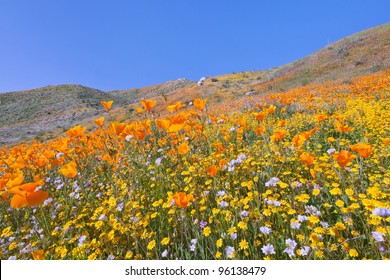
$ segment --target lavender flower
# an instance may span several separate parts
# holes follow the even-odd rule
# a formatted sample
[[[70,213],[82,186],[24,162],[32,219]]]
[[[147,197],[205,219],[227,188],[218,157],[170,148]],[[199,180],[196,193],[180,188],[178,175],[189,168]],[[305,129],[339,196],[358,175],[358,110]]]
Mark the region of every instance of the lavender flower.
[[[373,216],[374,215],[375,215],[383,217],[389,217],[390,215],[390,209],[386,208],[380,208],[378,207],[376,208],[372,211]]]
[[[272,177],[269,181],[265,183],[265,186],[268,187],[272,186],[276,186],[276,183],[280,181],[280,179],[276,177]]]
[[[263,234],[267,235],[271,233],[272,231],[272,229],[266,226],[262,226],[261,228],[260,226],[260,230]]]
[[[372,235],[374,239],[378,242],[383,242],[384,240],[383,234],[380,232],[372,232]]]
[[[268,243],[266,244],[268,245],[264,245],[261,249],[262,251],[265,255],[276,254],[274,248],[274,246],[272,244]]]
[[[234,247],[230,246],[226,246],[225,250],[227,258],[231,258],[229,259],[233,258],[233,255],[235,251]]]
[[[308,246],[303,246],[300,250],[300,254],[301,256],[305,256],[308,255],[309,251],[310,251],[310,247]]]

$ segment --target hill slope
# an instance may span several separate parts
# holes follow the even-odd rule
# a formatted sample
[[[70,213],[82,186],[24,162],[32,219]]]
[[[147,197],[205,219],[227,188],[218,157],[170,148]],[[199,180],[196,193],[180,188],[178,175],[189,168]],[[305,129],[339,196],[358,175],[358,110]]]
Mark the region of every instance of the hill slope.
[[[265,71],[253,71],[236,73],[207,78],[203,86],[197,86],[194,82],[184,79],[180,79],[161,84],[138,89],[116,90],[106,92],[78,85],[67,85],[51,86],[30,90],[0,94],[0,145],[8,145],[22,141],[37,139],[42,140],[49,139],[56,136],[75,124],[84,124],[91,127],[91,120],[104,111],[99,102],[105,100],[113,100],[115,105],[111,115],[118,120],[122,120],[134,117],[134,110],[140,99],[158,99],[158,104],[155,109],[157,112],[168,104],[178,101],[188,102],[197,97],[204,97],[208,99],[209,104],[234,99],[249,93],[254,95],[272,92],[280,92],[297,87],[331,80],[340,79],[348,82],[351,78],[372,73],[390,68],[390,23],[383,25],[360,32],[338,41],[306,57],[286,65],[278,67]]]

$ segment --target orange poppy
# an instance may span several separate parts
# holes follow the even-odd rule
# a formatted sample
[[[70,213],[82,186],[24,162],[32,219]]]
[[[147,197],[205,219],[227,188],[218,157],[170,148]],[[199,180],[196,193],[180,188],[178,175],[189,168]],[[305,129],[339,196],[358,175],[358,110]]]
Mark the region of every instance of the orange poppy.
[[[176,112],[177,111],[182,107],[182,104],[179,100],[178,102],[174,103],[176,104],[170,105],[167,107],[168,111],[172,112]]]
[[[334,159],[338,162],[339,166],[343,168],[344,167],[352,160],[356,158],[356,156],[352,154],[354,153],[347,151],[343,150],[339,152],[339,154],[334,156]]]
[[[141,100],[141,103],[146,111],[150,112],[153,107],[155,106],[156,100]]]
[[[284,127],[286,123],[286,120],[278,120],[278,126],[280,127]]]
[[[312,165],[313,162],[315,158],[315,155],[313,154],[303,153],[300,157],[301,163],[302,161],[305,165],[309,166]]]
[[[270,105],[268,109],[267,110],[269,114],[271,114],[275,113],[276,107],[274,105]]]
[[[10,165],[11,168],[18,169],[25,168],[26,166],[26,164],[22,156],[19,156],[16,160],[12,165]]]
[[[207,174],[213,177],[216,176],[217,172],[217,166],[214,165],[210,166],[210,167],[206,169]]]
[[[32,252],[33,259],[36,260],[44,260],[44,254],[43,250],[36,250]]]
[[[72,178],[76,177],[78,172],[77,171],[77,165],[75,161],[70,161],[70,162],[62,167],[59,171],[62,174],[66,177],[71,178]]]
[[[105,117],[100,117],[102,118],[99,118],[93,121],[100,127],[102,127],[105,119],[103,118]]]
[[[357,152],[360,156],[366,159],[367,158],[370,156],[374,149],[370,144],[354,144],[356,145],[351,145],[350,147],[353,151]]]
[[[105,111],[109,111],[111,109],[113,102],[114,101],[102,101],[100,104],[107,110]]]
[[[380,138],[383,143],[383,144],[388,145],[390,144],[390,138],[381,138],[383,137]]]
[[[207,100],[208,99],[204,99],[202,100],[198,98],[194,100],[193,103],[193,104],[195,107],[196,108],[201,111],[203,110],[206,104]]]
[[[268,114],[268,112],[266,111],[262,111],[264,112],[255,113],[255,116],[258,121],[263,121],[266,117]]]
[[[194,197],[192,194],[187,195],[186,193],[182,192],[178,192],[173,195],[173,199],[176,205],[181,208],[185,208],[187,207],[189,203]]]
[[[112,130],[116,135],[120,135],[126,127],[127,125],[124,123],[115,122],[111,122],[110,125],[110,126]]]
[[[336,122],[336,127],[337,129],[340,133],[344,133],[349,131],[353,131],[355,129],[346,125],[344,125],[338,122]]]
[[[287,131],[285,130],[276,130],[272,133],[274,134],[270,137],[273,142],[282,140],[287,133]]]
[[[325,120],[329,117],[326,115],[318,115],[314,117],[319,121],[324,120]]]
[[[162,119],[155,119],[155,124],[159,127],[165,130],[168,130],[169,126],[170,128],[170,123],[172,123],[168,120]]]
[[[187,142],[184,142],[178,146],[178,153],[181,154],[187,154],[190,150],[189,146]]]
[[[294,146],[299,147],[301,147],[307,139],[306,138],[306,137],[301,134],[298,134],[294,136],[293,139]]]
[[[255,135],[258,135],[265,134],[266,132],[266,127],[264,126],[260,126],[258,127],[253,131],[257,134]]]
[[[29,183],[18,186],[8,190],[8,192],[14,194],[10,202],[10,206],[13,208],[20,208],[28,206],[36,206],[46,200],[49,194],[45,191],[40,190],[36,191],[38,184],[37,182],[31,182],[33,183]]]
[[[77,126],[76,126],[70,129],[66,132],[70,137],[81,137],[84,133],[86,129],[86,127],[83,127],[79,125]]]

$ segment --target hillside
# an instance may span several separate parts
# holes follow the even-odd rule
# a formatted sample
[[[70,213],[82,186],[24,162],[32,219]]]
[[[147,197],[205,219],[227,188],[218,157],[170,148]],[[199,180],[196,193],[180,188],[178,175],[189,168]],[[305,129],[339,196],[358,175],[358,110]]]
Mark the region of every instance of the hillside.
[[[6,145],[32,139],[45,140],[50,139],[60,134],[70,127],[80,123],[87,122],[105,111],[99,102],[106,100],[113,100],[116,107],[122,108],[119,112],[125,110],[126,106],[139,100],[141,94],[147,89],[134,89],[106,92],[80,85],[69,84],[65,85],[49,86],[30,90],[5,93],[0,95],[0,145]],[[163,90],[170,91],[194,82],[186,80],[180,80],[178,81],[170,81],[166,83],[147,88],[149,94],[155,95]]]
[[[339,80],[348,83],[354,77],[373,73],[390,68],[390,24],[385,24],[352,35],[336,42],[306,57],[286,65],[263,71],[252,71],[228,74],[207,78],[203,86],[198,86],[195,82],[183,79],[138,89],[116,90],[106,92],[78,85],[65,85],[51,86],[30,90],[0,94],[0,145],[11,145],[21,141],[44,140],[53,138],[72,126],[81,123],[91,128],[91,120],[105,110],[98,104],[104,100],[113,100],[115,105],[111,113],[112,117],[120,121],[133,118],[135,110],[141,99],[155,99],[159,101],[155,109],[158,114],[167,104],[171,104],[177,101],[188,102],[197,97],[206,97],[209,103],[217,103],[247,95],[256,95],[273,92],[281,92],[297,87],[329,81]]]

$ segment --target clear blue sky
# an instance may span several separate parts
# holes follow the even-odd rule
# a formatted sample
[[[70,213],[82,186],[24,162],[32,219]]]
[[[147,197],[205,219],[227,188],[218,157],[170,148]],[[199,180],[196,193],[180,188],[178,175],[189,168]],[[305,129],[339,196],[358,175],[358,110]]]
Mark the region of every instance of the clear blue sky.
[[[390,21],[390,0],[354,1],[283,1],[239,0],[235,1],[175,0],[126,0],[96,1],[84,0],[0,0],[0,92],[28,89],[49,85],[68,83],[80,84],[104,90],[136,88],[183,77],[197,81],[201,76],[210,76],[248,70],[263,70],[288,63],[303,57],[343,37]]]

